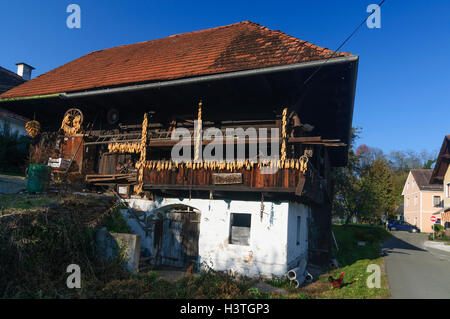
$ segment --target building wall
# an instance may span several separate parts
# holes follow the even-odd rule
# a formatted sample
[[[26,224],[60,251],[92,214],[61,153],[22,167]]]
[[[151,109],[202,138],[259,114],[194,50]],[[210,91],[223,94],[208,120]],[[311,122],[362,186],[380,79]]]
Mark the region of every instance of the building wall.
[[[435,207],[433,204],[433,196],[440,196],[442,202],[444,198],[443,192],[439,191],[428,191],[420,190],[411,173],[410,173],[405,184],[403,193],[404,197],[404,220],[409,223],[418,227],[423,232],[432,232],[432,224],[430,220],[431,215],[442,208],[441,206]]]
[[[167,205],[182,204],[201,210],[199,245],[199,262],[204,267],[210,267],[216,270],[225,271],[230,270],[237,273],[249,276],[284,276],[287,271],[296,266],[301,258],[307,258],[308,238],[307,220],[309,215],[309,208],[301,204],[285,202],[264,202],[264,212],[261,220],[261,201],[227,201],[223,200],[189,199],[160,198],[153,200],[129,199],[130,205],[135,208],[147,212],[149,218]],[[230,244],[229,241],[231,213],[246,213],[251,214],[250,240],[248,246]],[[142,247],[148,249],[154,254],[152,250],[152,235],[145,234],[136,221],[129,216],[126,210],[121,211],[134,232],[142,235]],[[300,241],[297,246],[297,217],[301,217],[301,228]]]
[[[296,203],[289,203],[288,225],[288,229],[287,233],[288,237],[287,242],[287,271],[299,265],[300,260],[307,258],[308,248],[308,226],[309,218],[311,211],[309,207],[302,204]],[[300,218],[300,234],[297,234],[297,218]]]
[[[444,206],[445,208],[450,207],[450,197],[446,195],[450,193],[448,191],[447,189],[450,182],[450,169],[447,168],[446,174],[445,174],[443,183],[444,199]]]
[[[418,205],[414,205],[415,203],[414,201],[417,197],[417,203],[419,203],[420,196],[420,192],[414,179],[412,174],[410,173],[405,183],[403,192],[404,198],[404,220],[409,223],[414,225],[415,223],[419,224],[420,214],[420,208]]]
[[[441,204],[444,199],[444,195],[443,192],[423,191],[422,192],[422,220],[421,231],[424,232],[431,233],[432,231],[432,224],[430,220],[430,218],[433,214],[443,208],[441,207],[443,206],[439,206],[435,207],[433,204],[433,196],[439,196],[441,199]],[[441,218],[440,214],[436,217]]]

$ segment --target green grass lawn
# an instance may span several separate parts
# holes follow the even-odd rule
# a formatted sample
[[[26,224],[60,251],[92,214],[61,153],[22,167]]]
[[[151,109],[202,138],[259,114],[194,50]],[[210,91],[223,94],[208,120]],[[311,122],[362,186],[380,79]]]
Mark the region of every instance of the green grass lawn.
[[[53,203],[57,201],[57,197],[50,197],[46,195],[15,194],[10,194],[6,195],[0,195],[0,215],[4,215],[18,210],[25,210],[36,209],[48,204]]]
[[[300,289],[293,289],[289,288],[287,283],[281,284],[284,288],[289,290],[290,294],[287,298],[339,299],[373,299],[386,298],[390,296],[387,277],[385,271],[384,260],[380,255],[381,251],[380,244],[391,235],[383,227],[365,225],[333,225],[333,230],[340,250],[335,250],[334,253],[338,261],[340,268],[329,272],[320,276],[318,280]],[[376,264],[380,266],[381,270],[381,284],[380,288],[369,288],[367,285],[367,279],[370,274],[367,269],[370,264]],[[337,279],[342,272],[345,272],[344,285],[341,289],[334,289],[328,280],[330,275]],[[357,241],[364,241],[366,246],[359,246]]]

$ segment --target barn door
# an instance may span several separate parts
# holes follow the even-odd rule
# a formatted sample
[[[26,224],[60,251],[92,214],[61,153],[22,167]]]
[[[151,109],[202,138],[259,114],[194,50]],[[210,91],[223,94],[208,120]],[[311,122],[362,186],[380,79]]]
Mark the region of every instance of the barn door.
[[[200,213],[195,212],[191,209],[181,210],[177,209],[166,212],[163,221],[161,256],[161,263],[164,265],[179,268],[186,268],[193,264],[195,265],[198,259],[198,247],[199,233]]]

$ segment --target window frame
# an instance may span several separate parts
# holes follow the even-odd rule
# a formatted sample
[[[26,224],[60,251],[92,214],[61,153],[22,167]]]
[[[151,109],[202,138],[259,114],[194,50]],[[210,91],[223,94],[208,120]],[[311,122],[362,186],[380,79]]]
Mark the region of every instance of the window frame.
[[[441,203],[442,199],[440,195],[433,195],[432,201],[433,207],[441,207],[442,205]],[[439,202],[436,206],[435,203],[435,198],[439,198]]]
[[[230,245],[243,246],[250,246],[251,232],[251,228],[252,224],[251,222],[252,218],[252,214],[250,213],[244,213],[232,212],[231,214],[230,212],[229,229],[229,235],[228,242]],[[247,242],[245,243],[240,243],[233,240],[233,227],[249,228],[248,229],[248,235]],[[234,217],[238,215],[248,215],[249,221],[249,226],[236,226],[234,223]]]

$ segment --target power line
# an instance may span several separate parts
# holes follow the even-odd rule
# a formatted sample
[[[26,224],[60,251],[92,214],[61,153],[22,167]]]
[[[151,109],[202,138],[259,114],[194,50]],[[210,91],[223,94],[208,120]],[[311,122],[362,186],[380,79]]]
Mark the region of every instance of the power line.
[[[369,18],[374,12],[371,12],[353,31],[337,48],[335,51],[336,54],[354,35],[362,26],[365,22],[366,23]],[[332,57],[333,59],[333,55],[332,55],[326,59],[304,82],[303,85],[305,86],[321,69]],[[378,6],[380,8],[386,0],[382,0]]]

